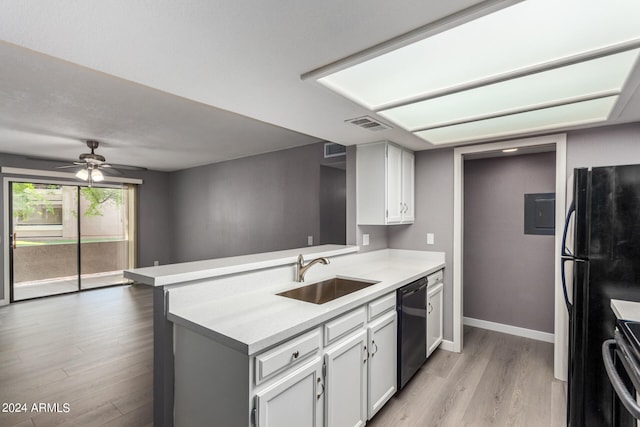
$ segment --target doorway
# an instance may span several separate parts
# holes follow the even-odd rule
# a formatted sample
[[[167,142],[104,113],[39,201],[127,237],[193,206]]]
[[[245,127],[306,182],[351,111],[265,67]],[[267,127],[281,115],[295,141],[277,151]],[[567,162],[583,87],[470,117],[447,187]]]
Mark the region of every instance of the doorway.
[[[556,154],[556,181],[555,186],[556,199],[555,224],[564,224],[564,217],[566,171],[566,134],[557,134],[531,138],[454,148],[454,244],[453,257],[453,351],[462,351],[463,345],[463,235],[464,228],[463,201],[464,188],[463,183],[463,169],[464,155],[495,152],[499,150],[541,146],[554,144]],[[555,230],[554,271],[554,375],[557,379],[566,380],[566,357],[568,321],[562,288],[560,269],[560,252],[562,237],[562,228],[557,226]]]
[[[346,244],[346,172],[343,164],[338,166],[320,165],[320,189],[319,196],[320,210],[319,214],[320,220],[320,235],[319,244]]]
[[[464,324],[553,343],[554,299],[554,238],[555,226],[563,226],[554,224],[555,176],[555,145],[531,148],[523,148],[509,152],[482,153],[477,159],[474,155],[464,156],[464,186],[463,285],[464,299],[463,308]]]
[[[10,300],[12,302],[129,283],[123,276],[123,271],[134,266],[133,238],[135,234],[132,210],[135,194],[133,186],[105,187],[69,185],[21,180],[8,182],[9,200],[9,258]]]

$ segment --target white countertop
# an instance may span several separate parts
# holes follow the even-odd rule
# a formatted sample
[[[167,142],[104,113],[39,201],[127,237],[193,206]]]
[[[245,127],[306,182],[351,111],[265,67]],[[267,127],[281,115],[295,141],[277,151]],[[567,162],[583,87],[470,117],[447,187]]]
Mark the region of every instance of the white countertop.
[[[209,278],[296,263],[298,254],[303,254],[305,258],[328,257],[353,253],[359,250],[359,246],[333,245],[321,245],[287,250],[215,259],[140,268],[123,271],[125,277],[137,282],[153,286],[164,286]]]
[[[248,355],[253,355],[271,346],[321,324],[339,315],[373,300],[417,279],[444,267],[444,253],[387,249],[379,251],[342,256],[331,259],[331,264],[327,266],[317,265],[308,270],[306,283],[302,284],[293,281],[293,266],[287,266],[265,271],[256,271],[230,277],[168,290],[168,319]],[[336,275],[378,281],[379,283],[321,305],[300,301],[276,295],[276,293],[322,280]]]
[[[611,307],[617,318],[619,319],[635,321],[640,321],[640,302],[634,302],[622,300],[611,299]]]

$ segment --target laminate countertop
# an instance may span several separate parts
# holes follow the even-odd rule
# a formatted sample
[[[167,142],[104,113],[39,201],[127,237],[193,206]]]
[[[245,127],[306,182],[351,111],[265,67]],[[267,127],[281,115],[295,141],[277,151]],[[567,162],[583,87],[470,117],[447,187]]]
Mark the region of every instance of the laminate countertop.
[[[611,307],[617,318],[619,319],[635,321],[640,321],[640,302],[636,302],[621,300],[611,299]]]
[[[443,268],[445,264],[444,253],[406,250],[386,249],[372,252],[331,257],[329,265],[316,265],[307,270],[306,283],[293,282],[294,265],[288,265],[236,275],[207,282],[167,289],[168,301],[167,318],[174,323],[206,336],[240,352],[251,356],[285,340],[300,334],[344,313],[370,302],[422,277]],[[337,276],[380,282],[373,285],[326,303],[319,305],[276,295],[281,292]]]
[[[355,253],[359,250],[359,246],[345,245],[322,245],[301,248],[253,254],[213,259],[162,265],[125,270],[124,277],[146,285],[155,286],[165,286],[239,273],[268,268],[295,263],[298,255],[302,254],[305,258],[326,257]]]

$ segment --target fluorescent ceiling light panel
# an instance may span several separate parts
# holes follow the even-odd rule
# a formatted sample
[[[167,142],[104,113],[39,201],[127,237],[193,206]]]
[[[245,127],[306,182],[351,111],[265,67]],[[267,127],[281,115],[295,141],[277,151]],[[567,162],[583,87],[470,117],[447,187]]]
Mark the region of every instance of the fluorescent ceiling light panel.
[[[378,112],[382,116],[411,132],[426,127],[435,127],[463,121],[507,114],[511,112],[535,109],[574,101],[590,97],[603,96],[620,93],[624,84],[638,57],[640,50],[636,49],[539,73],[529,75],[519,78],[406,105]]]
[[[527,0],[474,20],[319,79],[320,83],[350,99],[374,111],[431,95],[454,90],[476,82],[497,78],[580,54],[638,40],[640,36],[640,0],[617,0],[613,2],[598,0]]]
[[[499,137],[525,132],[549,130],[561,127],[576,126],[605,120],[617,100],[617,96],[609,97],[575,103],[549,108],[500,117],[422,131],[414,133],[425,140],[436,145]]]

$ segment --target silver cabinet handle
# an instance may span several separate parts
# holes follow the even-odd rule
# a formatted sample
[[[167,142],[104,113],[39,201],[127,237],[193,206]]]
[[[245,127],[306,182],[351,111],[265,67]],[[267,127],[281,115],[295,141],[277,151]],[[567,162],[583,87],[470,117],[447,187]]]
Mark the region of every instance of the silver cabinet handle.
[[[319,398],[324,394],[325,388],[323,383],[322,382],[321,378],[318,378],[317,380],[318,386],[319,384],[322,388],[321,390],[317,395],[317,399],[321,399]]]
[[[602,355],[606,371],[612,385],[616,393],[625,407],[636,419],[640,419],[640,407],[636,401],[631,395],[617,373],[612,359],[611,348],[616,345],[615,339],[608,339],[603,342],[602,347]]]
[[[299,351],[296,351],[293,353],[292,354],[293,359],[297,359],[299,356]]]
[[[378,349],[377,345],[373,339],[372,342],[372,346],[375,346],[375,351],[371,352],[371,357],[372,357],[377,353]]]

